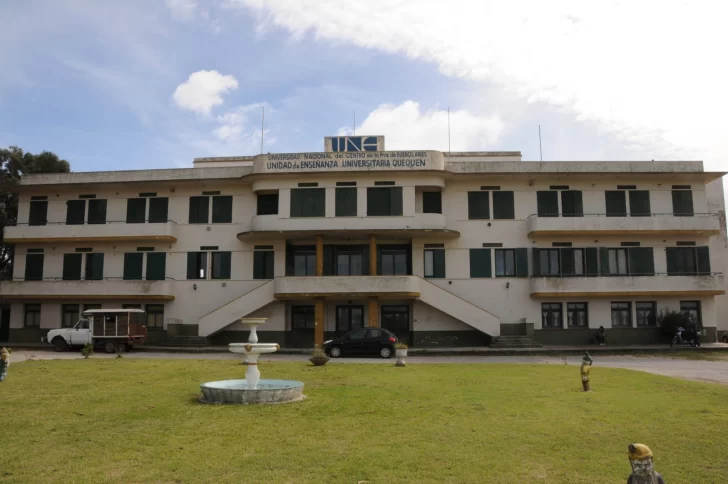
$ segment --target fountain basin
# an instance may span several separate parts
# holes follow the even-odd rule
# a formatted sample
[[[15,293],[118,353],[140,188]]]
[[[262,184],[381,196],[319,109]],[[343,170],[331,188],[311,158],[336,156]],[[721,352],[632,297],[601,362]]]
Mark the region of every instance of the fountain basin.
[[[249,388],[247,381],[243,379],[208,382],[201,385],[202,396],[199,400],[204,403],[258,404],[288,403],[303,400],[303,382],[288,380],[260,379],[256,389]]]
[[[238,354],[260,354],[276,352],[281,347],[275,343],[229,343],[229,351]]]

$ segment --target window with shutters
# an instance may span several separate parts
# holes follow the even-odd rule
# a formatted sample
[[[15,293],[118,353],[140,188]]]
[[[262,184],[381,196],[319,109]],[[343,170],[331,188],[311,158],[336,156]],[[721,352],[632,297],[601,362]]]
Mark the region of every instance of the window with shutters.
[[[230,279],[231,275],[231,252],[211,252],[211,279]]]
[[[631,302],[611,302],[611,323],[613,328],[626,327],[632,327]]]
[[[232,212],[233,196],[212,196],[212,223],[232,223]]]
[[[668,275],[693,275],[710,274],[711,270],[710,268],[709,249],[706,245],[706,247],[670,247],[666,248]]]
[[[146,263],[146,280],[166,280],[166,252],[147,252],[146,255],[147,260]]]
[[[84,224],[85,218],[86,204],[86,200],[80,199],[82,200],[67,200],[67,204],[66,225],[80,225]]]
[[[674,216],[692,216],[694,215],[692,190],[684,190],[673,190],[672,192],[673,212]]]
[[[27,281],[39,281],[43,279],[44,254],[40,253],[31,253],[26,255],[25,277],[23,278]]]
[[[470,250],[470,278],[491,278],[491,250],[486,248],[474,248]],[[496,266],[497,264],[497,255],[496,257]]]
[[[146,312],[146,321],[147,329],[152,330],[162,330],[164,326],[164,304],[147,304],[145,312]]]
[[[423,213],[431,213],[442,214],[442,192],[438,191],[426,191],[422,192],[423,204]]]
[[[41,305],[39,304],[25,304],[24,325],[26,327],[40,327]]]
[[[562,217],[583,217],[583,210],[582,191],[566,190],[561,192],[561,197]]]
[[[123,280],[142,280],[144,252],[136,252],[134,253],[124,253]]]
[[[656,326],[656,302],[652,301],[639,301],[635,303],[636,315],[636,323],[638,327],[645,327]]]
[[[127,204],[126,223],[144,223],[146,220],[146,208],[147,198],[131,198],[127,200]]]
[[[398,248],[382,246],[378,248],[379,258],[378,271],[380,275],[409,275],[408,250],[403,248]]]
[[[274,250],[256,250],[254,253],[254,258],[253,279],[274,279]]]
[[[198,280],[207,279],[207,252],[188,252],[187,275],[187,279],[194,280]]]
[[[164,223],[168,222],[168,205],[169,199],[166,197],[154,197],[149,199],[149,210],[148,223]]]
[[[610,248],[608,251],[608,270],[606,273],[610,275],[627,275],[629,274],[627,249],[621,248]]]
[[[561,275],[560,264],[560,249],[540,249],[538,253],[539,259],[540,275],[545,276],[557,276]]]
[[[573,303],[567,303],[567,326],[570,328],[588,328],[588,306],[586,302],[575,302]]]
[[[85,270],[85,280],[103,280],[104,257],[104,253],[86,253]]]
[[[88,224],[106,224],[107,208],[107,200],[103,199],[89,199],[88,202]]]
[[[367,187],[367,216],[401,216],[403,212],[402,187]]]
[[[46,225],[47,221],[47,217],[48,201],[43,200],[30,201],[29,225],[34,226]]]
[[[66,328],[70,328],[74,326],[78,322],[79,318],[79,304],[62,304],[61,323],[61,327]]]
[[[560,248],[561,275],[566,276],[581,276],[585,275],[585,260],[584,249],[578,248]]]
[[[490,219],[490,208],[489,203],[490,195],[490,191],[473,191],[468,193],[468,219],[472,220],[485,219]]]
[[[563,324],[562,303],[541,303],[542,319],[542,328],[563,328]]]
[[[616,190],[614,191],[605,191],[606,215],[609,217],[627,217],[626,194],[625,190]]]
[[[692,324],[699,328],[702,327],[701,305],[700,301],[680,301],[680,312],[686,315],[689,319]]]
[[[189,224],[207,224],[209,220],[209,196],[191,196],[189,202]]]
[[[540,217],[559,217],[558,195],[558,191],[537,191],[537,215]]]
[[[424,276],[427,278],[445,278],[445,249],[426,249],[424,252]]]
[[[291,190],[291,196],[290,217],[325,217],[325,188],[296,188]]]
[[[335,217],[355,217],[357,214],[357,187],[337,187],[335,190]]]
[[[257,215],[278,215],[279,193],[274,193],[264,194],[260,193],[261,194],[257,194]]]
[[[77,253],[71,254],[64,254],[63,265],[63,271],[62,280],[81,280],[83,258],[83,254]]]
[[[516,274],[516,264],[515,249],[495,249],[495,273],[496,277],[514,277]]]
[[[651,216],[651,211],[650,198],[649,191],[645,190],[631,190],[627,192],[629,193],[630,216],[632,217]]]
[[[493,219],[499,220],[508,219],[515,219],[514,196],[514,191],[492,191],[493,203]]]

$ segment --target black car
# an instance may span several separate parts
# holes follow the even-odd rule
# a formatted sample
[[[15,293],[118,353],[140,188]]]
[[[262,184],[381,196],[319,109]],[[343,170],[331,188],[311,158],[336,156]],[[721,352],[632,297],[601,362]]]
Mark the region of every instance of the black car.
[[[394,347],[397,342],[396,336],[388,330],[380,328],[360,328],[352,331],[340,337],[324,342],[324,351],[333,358],[337,358],[341,356],[358,355],[378,355],[384,358],[389,358],[394,352]]]

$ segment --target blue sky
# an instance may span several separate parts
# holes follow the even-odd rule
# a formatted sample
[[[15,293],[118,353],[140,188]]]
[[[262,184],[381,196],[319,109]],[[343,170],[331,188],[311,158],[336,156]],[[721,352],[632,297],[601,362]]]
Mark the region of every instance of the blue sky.
[[[92,0],[6,0],[0,4],[4,33],[0,41],[0,146],[17,145],[29,151],[51,150],[70,161],[74,171],[190,167],[194,157],[257,154],[260,150],[260,118],[263,105],[266,111],[265,152],[321,151],[324,136],[351,131],[355,111],[358,134],[386,135],[387,148],[447,149],[447,112],[451,108],[452,150],[521,150],[525,160],[538,160],[538,124],[542,127],[544,160],[583,160],[704,159],[709,170],[728,168],[724,114],[728,106],[728,72],[720,49],[728,43],[718,2],[695,7],[683,2],[528,2],[393,0],[161,0],[100,2]]]

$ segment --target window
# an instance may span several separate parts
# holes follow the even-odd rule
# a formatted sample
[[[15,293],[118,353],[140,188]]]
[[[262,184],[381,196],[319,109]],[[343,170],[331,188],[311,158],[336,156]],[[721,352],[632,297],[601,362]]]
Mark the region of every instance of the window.
[[[336,258],[336,274],[340,276],[358,276],[363,274],[363,261],[362,254],[357,251],[337,251]]]
[[[598,266],[598,257],[597,248],[575,248],[568,247],[564,248],[541,249],[537,248],[533,249],[534,276],[589,276],[593,277],[599,275]],[[516,251],[517,263],[516,271],[520,271],[518,261],[518,250]],[[523,258],[525,266],[525,253]]]
[[[124,253],[123,280],[141,280],[142,278],[143,261],[144,253],[142,252],[138,252],[134,253]]]
[[[496,277],[501,277],[508,276],[512,277],[516,275],[516,268],[515,249],[495,249],[495,271]]]
[[[278,213],[279,196],[278,193],[272,193],[270,194],[257,194],[257,215],[277,215]]]
[[[635,303],[636,309],[636,323],[638,327],[656,326],[656,302],[647,302],[641,301]]]
[[[378,271],[380,275],[409,275],[408,250],[403,248],[387,247],[380,247],[379,250],[380,263],[378,265]]]
[[[355,217],[357,214],[357,187],[337,187],[335,190],[335,217]]]
[[[673,212],[674,216],[694,216],[692,191],[688,189],[672,190]]]
[[[641,276],[652,276],[655,274],[653,248],[649,247],[633,247],[628,249],[628,262],[630,275]]]
[[[585,264],[584,249],[578,248],[564,248],[560,250],[562,275],[567,276],[583,276],[585,273]]]
[[[62,309],[61,326],[64,328],[70,328],[75,326],[79,319],[79,304],[63,304]]]
[[[254,258],[253,279],[274,279],[274,250],[256,250],[254,253]]]
[[[106,224],[107,206],[107,200],[103,199],[90,199],[88,202],[88,224]]]
[[[621,327],[632,327],[631,312],[631,302],[611,302],[611,319],[612,327],[616,328]]]
[[[292,330],[312,330],[315,326],[315,319],[314,306],[291,306]]]
[[[168,198],[164,197],[149,198],[149,212],[148,223],[164,223],[168,222]]]
[[[634,217],[645,216],[650,216],[651,211],[649,191],[645,190],[630,190],[629,192],[630,216]]]
[[[431,213],[442,214],[442,192],[438,191],[426,191],[422,192],[423,206],[423,213]]]
[[[578,302],[576,303],[567,303],[567,325],[571,328],[588,328],[588,306],[586,302]]]
[[[698,328],[702,327],[701,308],[700,301],[680,301],[680,311],[684,314],[688,316],[691,322],[695,324]]]
[[[426,249],[424,252],[424,276],[427,278],[445,278],[445,249]]]
[[[187,279],[192,280],[207,279],[207,252],[188,252],[187,269]]]
[[[540,217],[558,217],[559,213],[558,202],[558,191],[537,191],[537,215]]]
[[[25,304],[25,312],[24,323],[25,327],[40,327],[41,305],[39,304]]]
[[[567,217],[583,217],[583,211],[582,192],[573,190],[561,191],[562,216]]]
[[[549,276],[557,276],[561,274],[560,267],[560,249],[541,249],[538,251],[539,259],[540,275]]]
[[[30,253],[26,255],[25,278],[26,281],[39,281],[43,279],[44,254],[40,253]]]
[[[366,329],[363,329],[352,333],[348,336],[348,340],[353,341],[357,341],[364,340],[366,339],[367,331]]]
[[[30,202],[29,225],[33,226],[46,225],[47,221],[48,200],[36,200]]]
[[[710,264],[709,247],[666,247],[667,267],[668,275],[691,275],[710,274],[711,270]]]
[[[493,219],[499,220],[500,219],[515,219],[514,206],[514,191],[493,191]]]
[[[542,315],[542,328],[563,328],[562,304],[560,303],[541,303]]]
[[[148,252],[146,255],[147,259],[146,274],[146,280],[166,280],[166,252]]]
[[[86,253],[85,280],[103,280],[104,253]]]
[[[209,219],[209,196],[191,196],[189,202],[189,224],[207,224]]]
[[[315,249],[311,249],[305,250],[297,248],[294,253],[293,258],[294,276],[316,276],[316,254]]]
[[[166,276],[166,253],[162,252],[137,252],[133,253],[124,253],[124,259],[123,280],[142,280],[144,254],[146,254],[147,259],[145,280],[164,280]]]
[[[473,191],[468,193],[468,219],[472,220],[483,219],[490,219],[490,213],[489,200],[490,192],[488,191]]]
[[[367,190],[367,216],[401,216],[403,212],[402,191],[402,187],[369,187]]]
[[[627,249],[621,248],[610,249],[608,251],[608,265],[607,270],[603,273],[611,275],[625,275],[629,274],[628,265]]]
[[[291,189],[291,198],[290,217],[325,217],[325,188],[298,188],[296,189]]]
[[[231,275],[231,252],[211,252],[211,279],[230,279]]]
[[[232,210],[233,196],[212,196],[212,223],[232,223]]]
[[[62,280],[81,280],[82,269],[83,254],[77,253],[71,254],[64,254],[63,265],[63,271]]]
[[[146,198],[132,198],[127,200],[127,206],[126,223],[144,223],[146,219]]]
[[[147,304],[146,307],[146,324],[148,329],[155,330],[159,330],[163,329],[164,323],[164,304]]]
[[[605,191],[606,213],[608,217],[627,217],[626,194],[625,190],[618,190],[616,191]]]
[[[486,248],[475,248],[470,250],[470,278],[491,278],[491,250]]]
[[[69,200],[65,203],[67,204],[66,225],[80,225],[84,224],[85,216],[86,204],[86,200]]]

